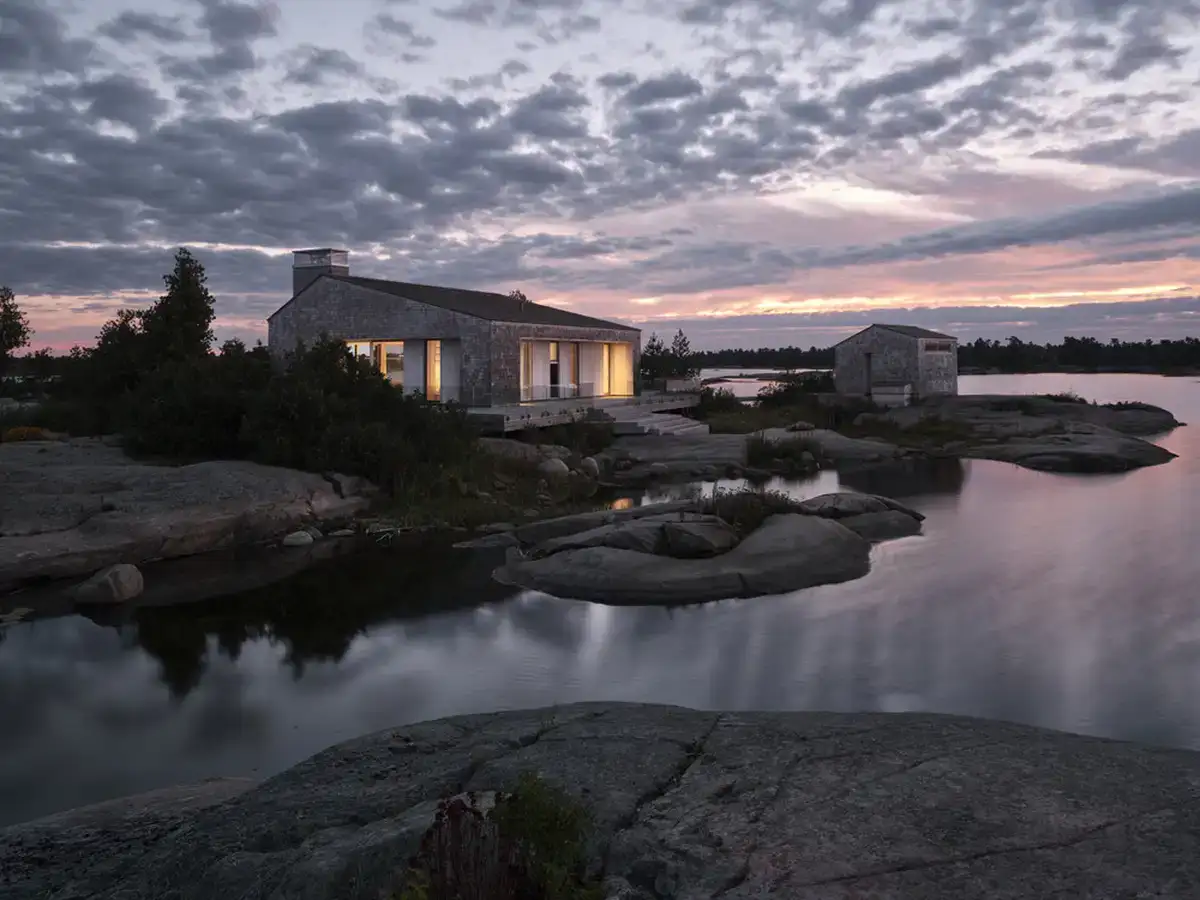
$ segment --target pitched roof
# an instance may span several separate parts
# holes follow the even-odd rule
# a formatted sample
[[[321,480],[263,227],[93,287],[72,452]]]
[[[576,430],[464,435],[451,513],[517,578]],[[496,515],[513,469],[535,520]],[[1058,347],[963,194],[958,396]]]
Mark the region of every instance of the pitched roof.
[[[916,326],[902,325],[896,325],[876,323],[873,327],[878,327],[893,331],[914,338],[940,339],[957,340],[953,336]]]
[[[583,315],[554,307],[516,299],[499,293],[408,283],[346,275],[327,275],[325,277],[429,305],[490,321],[537,325],[619,329],[629,331],[641,331],[631,326]]]
[[[873,328],[881,328],[913,338],[936,339],[958,341],[953,336],[916,326],[874,323],[838,342],[843,343]]]

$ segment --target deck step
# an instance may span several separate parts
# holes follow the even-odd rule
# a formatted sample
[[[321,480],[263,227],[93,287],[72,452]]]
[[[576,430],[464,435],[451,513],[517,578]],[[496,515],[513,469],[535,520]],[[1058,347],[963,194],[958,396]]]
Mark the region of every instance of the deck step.
[[[684,416],[667,413],[651,413],[625,419],[618,419],[613,423],[614,433],[619,436],[634,435],[685,435],[708,434],[710,430],[707,424]]]

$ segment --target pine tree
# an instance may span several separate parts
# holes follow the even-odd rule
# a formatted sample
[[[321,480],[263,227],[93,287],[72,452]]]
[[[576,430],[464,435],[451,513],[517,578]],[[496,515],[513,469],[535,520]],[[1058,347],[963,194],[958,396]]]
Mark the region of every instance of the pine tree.
[[[151,365],[157,366],[165,362],[199,358],[208,354],[215,339],[211,326],[215,316],[213,298],[206,286],[206,274],[203,266],[185,247],[176,252],[174,270],[163,276],[167,291],[158,301],[141,314],[141,329]]]
[[[0,286],[0,376],[4,373],[13,352],[28,345],[32,332],[25,314],[16,301],[14,293],[6,286]]]
[[[699,373],[695,363],[694,355],[690,347],[690,342],[680,328],[673,339],[670,352],[670,377],[689,378]]]
[[[639,370],[643,381],[651,381],[666,377],[667,350],[664,343],[656,333],[652,333],[642,348]]]

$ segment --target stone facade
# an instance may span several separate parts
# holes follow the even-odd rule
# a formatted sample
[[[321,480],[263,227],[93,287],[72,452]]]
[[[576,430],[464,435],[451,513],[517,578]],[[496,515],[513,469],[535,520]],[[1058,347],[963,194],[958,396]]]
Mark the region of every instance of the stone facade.
[[[879,326],[871,326],[839,343],[835,349],[835,385],[839,394],[870,397],[878,385],[893,389],[907,384],[912,386],[912,398],[957,394],[957,342],[951,338],[916,337]]]
[[[391,295],[327,277],[316,282],[275,312],[268,320],[268,348],[277,359],[295,349],[299,341],[311,344],[323,335],[347,341],[380,342],[434,340],[459,342],[461,353],[460,401],[472,407],[518,403],[521,399],[520,374],[520,346],[522,340],[632,343],[635,373],[638,368],[640,356],[640,333],[635,329],[535,325],[492,321]]]

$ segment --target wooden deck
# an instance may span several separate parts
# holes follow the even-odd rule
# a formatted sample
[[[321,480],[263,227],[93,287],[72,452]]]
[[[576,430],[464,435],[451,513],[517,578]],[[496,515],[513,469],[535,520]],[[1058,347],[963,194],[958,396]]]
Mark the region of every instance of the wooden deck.
[[[530,428],[541,428],[589,419],[623,421],[641,418],[649,413],[675,411],[689,408],[699,404],[699,393],[648,392],[639,396],[622,398],[575,398],[559,400],[538,401],[502,406],[468,408],[467,413],[486,433],[499,434]]]

